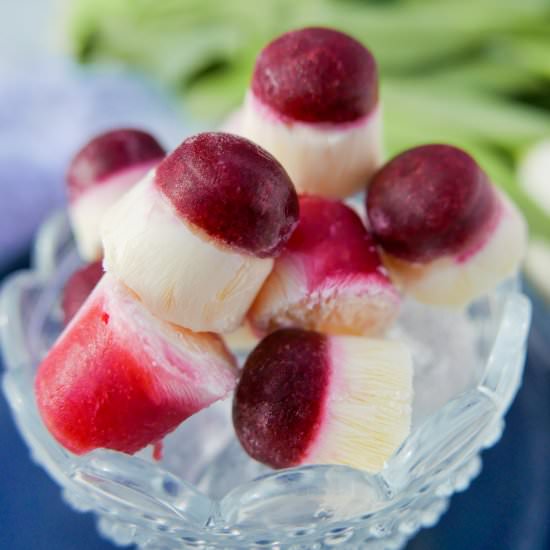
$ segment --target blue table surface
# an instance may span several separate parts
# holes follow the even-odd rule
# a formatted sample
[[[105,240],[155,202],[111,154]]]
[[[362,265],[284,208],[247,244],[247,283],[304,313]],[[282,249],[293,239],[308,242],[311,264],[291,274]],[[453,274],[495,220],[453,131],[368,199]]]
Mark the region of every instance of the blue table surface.
[[[407,550],[546,550],[550,548],[550,340],[550,312],[539,303],[535,303],[534,322],[531,333],[527,366],[523,385],[507,419],[507,427],[500,444],[484,453],[484,470],[468,491],[454,497],[449,511],[435,528],[423,531],[408,545]],[[42,470],[30,461],[27,449],[16,431],[6,401],[0,397],[0,431],[2,438],[0,449],[0,550],[108,550],[114,547],[97,535],[93,515],[73,512],[61,499],[59,489]],[[24,266],[26,258],[22,258],[13,268]]]

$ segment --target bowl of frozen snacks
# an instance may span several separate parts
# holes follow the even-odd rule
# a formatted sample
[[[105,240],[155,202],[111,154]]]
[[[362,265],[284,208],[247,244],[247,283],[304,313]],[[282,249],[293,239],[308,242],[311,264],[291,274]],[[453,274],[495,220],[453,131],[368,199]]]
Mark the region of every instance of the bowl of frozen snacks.
[[[168,154],[154,137],[141,129],[119,128],[100,135],[81,147],[67,169],[68,210],[52,217],[37,235],[32,268],[9,277],[2,290],[0,327],[5,361],[4,390],[33,458],[58,482],[70,506],[97,514],[100,531],[114,542],[150,549],[203,548],[401,548],[416,531],[437,522],[455,491],[464,490],[480,470],[482,450],[499,440],[506,413],[521,383],[530,313],[530,302],[520,291],[517,276],[526,245],[526,227],[520,212],[467,152],[447,144],[422,144],[385,161],[382,150],[382,122],[376,62],[366,47],[345,34],[327,28],[307,28],[281,35],[260,52],[243,105],[220,130],[190,136]]]

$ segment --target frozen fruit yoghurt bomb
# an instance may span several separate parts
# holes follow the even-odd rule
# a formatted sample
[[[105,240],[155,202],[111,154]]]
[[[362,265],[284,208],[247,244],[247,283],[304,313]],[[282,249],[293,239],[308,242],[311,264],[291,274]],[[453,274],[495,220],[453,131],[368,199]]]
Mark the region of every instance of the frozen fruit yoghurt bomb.
[[[155,316],[195,331],[231,332],[241,325],[248,309],[273,266],[273,258],[278,255],[294,229],[298,219],[299,207],[295,190],[283,167],[267,152],[244,138],[222,133],[203,133],[187,139],[154,170],[110,209],[104,217],[102,229],[106,271],[112,273],[133,290]]]
[[[285,327],[298,327],[332,334],[377,335],[383,333],[399,313],[400,296],[390,281],[382,264],[373,239],[354,210],[337,200],[305,195],[299,198],[300,210],[299,224],[281,254],[275,261],[274,269],[264,284],[249,313],[249,318],[256,329],[262,333]]]
[[[378,78],[375,60],[369,51],[360,43],[346,34],[326,28],[306,28],[284,34],[266,46],[257,59],[250,88],[245,101],[238,132],[268,150],[283,164],[299,192],[336,198],[348,196],[360,190],[381,162],[381,117],[378,96]]]
[[[400,154],[380,169],[370,184],[366,201],[368,216],[374,237],[382,248],[384,261],[394,280],[406,291],[423,303],[462,306],[489,290],[501,280],[517,271],[526,247],[526,225],[520,214],[504,194],[493,186],[484,172],[468,154],[456,147],[435,144],[418,147]]]
[[[241,444],[251,457],[274,468],[287,468],[309,463],[328,464],[342,464],[374,472],[379,471],[408,434],[410,429],[412,390],[412,365],[409,351],[399,342],[344,336],[328,336],[298,329],[285,329],[273,333],[260,342],[247,360],[235,393],[233,407],[233,423]]]
[[[64,447],[77,454],[83,454],[97,448],[106,448],[132,454],[148,445],[159,441],[186,419],[231,392],[237,381],[237,371],[234,360],[218,335],[206,333],[198,334],[157,320],[129,290],[107,273],[101,280],[39,367],[35,382],[35,390],[39,411],[48,430]]]
[[[164,157],[165,152],[153,136],[137,129],[117,129],[97,136],[84,146],[76,155],[70,164],[66,176],[69,201],[69,213],[79,253],[84,259],[91,261],[99,259],[102,254],[99,226],[102,216],[110,206]]]

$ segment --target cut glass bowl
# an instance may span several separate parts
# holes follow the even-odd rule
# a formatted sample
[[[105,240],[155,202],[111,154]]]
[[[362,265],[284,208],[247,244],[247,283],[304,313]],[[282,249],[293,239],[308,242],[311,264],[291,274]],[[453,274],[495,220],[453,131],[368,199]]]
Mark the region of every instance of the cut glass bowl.
[[[447,507],[451,494],[465,489],[480,470],[480,452],[500,439],[504,416],[521,383],[530,313],[530,301],[518,291],[517,280],[510,280],[460,313],[407,302],[391,337],[403,339],[412,347],[415,371],[415,395],[412,433],[379,474],[375,475],[341,466],[309,466],[274,472],[248,458],[240,448],[232,432],[229,401],[219,403],[195,415],[165,439],[162,461],[156,462],[149,447],[134,457],[102,449],[80,457],[65,451],[47,432],[37,411],[33,390],[35,369],[61,330],[60,292],[68,276],[80,264],[65,214],[59,213],[47,222],[37,238],[32,270],[16,273],[6,281],[0,299],[0,332],[6,370],[2,384],[19,429],[35,459],[62,488],[64,498],[74,509],[97,513],[100,532],[119,545],[134,543],[149,550],[198,548],[207,549],[315,549],[339,547],[350,549],[399,549],[422,527],[434,525]]]

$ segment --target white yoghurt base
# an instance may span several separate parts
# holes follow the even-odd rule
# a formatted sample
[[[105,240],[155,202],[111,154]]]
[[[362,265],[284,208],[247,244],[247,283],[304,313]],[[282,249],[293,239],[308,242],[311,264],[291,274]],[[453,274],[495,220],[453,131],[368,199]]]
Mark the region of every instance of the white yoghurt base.
[[[308,266],[315,261],[306,255],[285,253],[276,260],[274,269],[263,286],[250,311],[249,316],[255,327],[261,332],[273,330],[277,328],[298,326],[310,330],[315,330],[332,334],[378,335],[391,325],[399,313],[400,297],[391,283],[376,273],[341,273],[328,276],[315,285],[310,284],[308,274]]]
[[[406,346],[396,341],[363,338],[350,336],[329,337],[328,351],[331,368],[330,386],[324,406],[323,419],[315,440],[308,451],[304,463],[331,464],[342,464],[377,473],[409,434],[411,425],[413,386],[412,358]]]
[[[251,140],[267,150],[284,166],[299,193],[310,193],[332,198],[341,198],[349,196],[365,188],[369,179],[382,162],[382,124],[380,104],[367,116],[351,124],[317,124],[288,121],[280,117],[261,102],[249,90],[242,112],[227,122],[227,128]]]
[[[398,287],[422,303],[455,307],[462,307],[484,294],[507,277],[512,275],[518,270],[525,253],[527,242],[527,228],[524,220],[516,208],[504,194],[497,191],[501,207],[498,220],[483,244],[473,253],[464,258],[447,256],[424,264],[406,262],[383,252],[382,256],[392,278]]]

